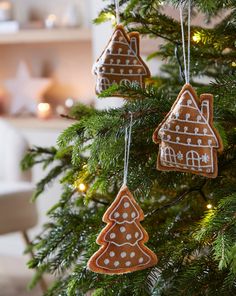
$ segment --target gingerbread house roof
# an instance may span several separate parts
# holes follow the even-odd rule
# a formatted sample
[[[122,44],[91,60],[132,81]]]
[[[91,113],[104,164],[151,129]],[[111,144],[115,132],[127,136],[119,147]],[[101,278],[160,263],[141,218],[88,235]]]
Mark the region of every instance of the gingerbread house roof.
[[[103,52],[94,65],[93,69],[93,73],[96,75],[100,73],[112,75],[141,76],[150,76],[150,72],[148,68],[142,59],[139,55],[139,33],[137,32],[126,33],[122,25],[117,25],[117,26],[108,44]]]
[[[155,142],[164,142],[186,146],[199,147],[212,147],[220,149],[222,148],[221,142],[212,124],[212,110],[213,106],[212,101],[212,96],[208,94],[201,96],[201,103],[199,100],[194,90],[190,85],[186,84],[181,91],[171,110],[158,127],[154,133],[153,137]]]

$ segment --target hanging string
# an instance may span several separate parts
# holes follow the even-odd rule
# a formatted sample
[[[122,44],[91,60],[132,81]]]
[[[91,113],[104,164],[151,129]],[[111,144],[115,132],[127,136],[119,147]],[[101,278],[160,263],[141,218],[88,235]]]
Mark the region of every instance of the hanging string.
[[[125,147],[124,164],[124,176],[123,185],[126,185],[127,183],[128,172],[129,158],[130,153],[131,137],[133,121],[133,116],[131,112],[130,113],[130,123],[128,127],[126,127],[125,132]]]
[[[115,0],[116,12],[116,17],[117,25],[120,24],[120,13],[119,0]]]
[[[184,5],[182,2],[180,5],[180,20],[181,26],[182,44],[183,49],[184,67],[185,79],[186,83],[189,83],[190,79],[190,41],[191,33],[190,35],[191,27],[191,0],[188,0],[188,32],[187,55],[187,59],[186,56],[185,39],[184,28],[183,13]]]

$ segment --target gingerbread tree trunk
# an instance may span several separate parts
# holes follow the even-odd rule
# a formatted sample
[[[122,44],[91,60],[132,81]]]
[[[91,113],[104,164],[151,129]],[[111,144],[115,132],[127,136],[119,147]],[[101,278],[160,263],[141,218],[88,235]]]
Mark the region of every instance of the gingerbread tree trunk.
[[[143,244],[148,241],[148,235],[139,222],[145,218],[143,212],[126,186],[123,186],[112,204],[105,213],[102,220],[108,224],[101,232],[97,239],[97,243],[102,246],[90,259],[88,263],[89,269],[97,273],[112,274],[120,274],[127,273],[148,268],[156,264],[157,262],[157,256]]]

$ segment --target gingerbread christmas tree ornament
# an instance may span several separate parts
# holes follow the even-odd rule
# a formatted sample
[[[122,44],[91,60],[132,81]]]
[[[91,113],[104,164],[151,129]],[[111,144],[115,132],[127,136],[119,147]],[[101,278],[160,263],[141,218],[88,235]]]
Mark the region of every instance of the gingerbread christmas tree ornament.
[[[155,131],[153,137],[154,142],[159,144],[159,151],[157,163],[157,169],[167,171],[174,171],[189,172],[213,178],[217,176],[218,169],[217,162],[217,151],[222,151],[223,148],[222,141],[217,131],[213,125],[213,96],[209,94],[202,94],[199,100],[193,88],[188,84],[186,84],[181,91],[171,110],[164,119]]]
[[[93,73],[97,76],[96,83],[96,93],[99,94],[103,91],[108,88],[113,84],[130,83],[136,83],[143,87],[145,86],[145,79],[150,77],[150,72],[147,66],[140,56],[140,40],[139,33],[137,32],[126,33],[126,32],[122,25],[117,25],[113,34],[108,44],[103,52],[96,62],[93,67]]]
[[[144,245],[148,240],[148,235],[139,222],[145,218],[143,212],[126,185],[127,179],[129,155],[131,139],[132,117],[132,113],[129,131],[126,128],[125,145],[124,178],[123,185],[114,201],[104,214],[103,221],[108,224],[101,232],[98,237],[96,242],[102,247],[91,257],[88,263],[88,268],[94,272],[106,274],[122,274],[145,269],[157,264],[157,257],[151,250]]]
[[[126,186],[123,186],[117,196],[115,200],[103,216],[103,221],[108,224],[101,232],[97,239],[97,243],[102,246],[91,258],[88,263],[89,269],[97,273],[114,274],[122,274],[144,269],[153,266],[157,264],[157,257],[151,250],[144,245],[148,240],[148,235],[139,222],[145,218],[143,212]]]

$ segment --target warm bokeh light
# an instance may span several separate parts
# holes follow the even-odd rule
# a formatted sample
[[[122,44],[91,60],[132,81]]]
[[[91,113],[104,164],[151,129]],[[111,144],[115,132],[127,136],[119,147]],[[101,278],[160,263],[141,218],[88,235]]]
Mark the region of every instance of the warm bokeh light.
[[[197,43],[201,41],[201,36],[199,32],[195,32],[192,38],[193,41]]]
[[[50,104],[46,103],[39,103],[37,107],[39,112],[46,112],[50,110]]]
[[[82,183],[81,182],[78,186],[79,191],[83,192],[86,191],[86,185]]]
[[[212,204],[207,204],[206,208],[207,206],[207,209],[212,209],[213,205],[212,207]]]
[[[38,118],[42,119],[46,119],[50,118],[52,112],[51,107],[49,103],[39,103],[37,107],[37,114]]]

